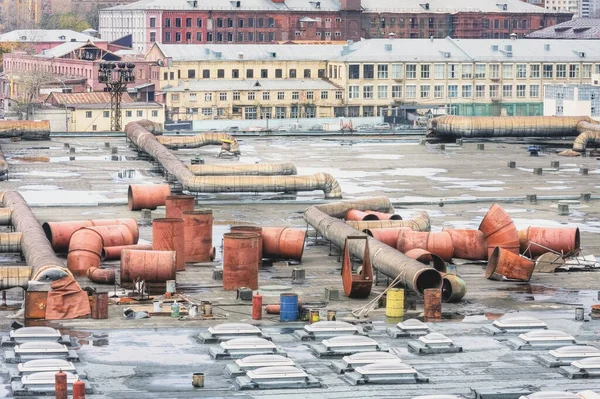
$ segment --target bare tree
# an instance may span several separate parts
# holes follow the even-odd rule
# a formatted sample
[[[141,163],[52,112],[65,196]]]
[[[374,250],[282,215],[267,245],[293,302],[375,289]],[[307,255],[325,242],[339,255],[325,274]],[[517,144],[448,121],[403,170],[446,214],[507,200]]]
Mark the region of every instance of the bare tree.
[[[13,81],[15,86],[15,90],[12,97],[12,111],[17,113],[20,118],[29,119],[35,108],[40,106],[42,102],[40,98],[40,91],[43,86],[54,82],[54,77],[52,73],[40,70],[33,70],[20,73],[19,75],[13,77]]]

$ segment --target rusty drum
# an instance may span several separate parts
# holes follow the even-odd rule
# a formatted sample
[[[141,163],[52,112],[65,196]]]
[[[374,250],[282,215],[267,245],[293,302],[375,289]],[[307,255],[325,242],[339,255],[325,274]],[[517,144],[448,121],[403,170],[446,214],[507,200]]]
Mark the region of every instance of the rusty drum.
[[[171,195],[166,197],[166,211],[165,218],[183,218],[182,214],[185,212],[193,211],[195,207],[195,197],[190,195]]]
[[[223,237],[223,288],[226,290],[234,290],[238,288],[247,287],[253,290],[258,289],[258,251],[259,235],[255,233],[226,233]]]
[[[154,219],[152,223],[153,250],[158,251],[176,251],[177,272],[185,270],[185,253],[184,230],[184,220],[177,218],[160,218],[158,219]]]
[[[206,262],[210,261],[212,257],[211,253],[212,247],[212,235],[213,217],[212,210],[206,209],[200,209],[193,211],[185,211],[182,215],[184,222],[185,254],[185,262]]]

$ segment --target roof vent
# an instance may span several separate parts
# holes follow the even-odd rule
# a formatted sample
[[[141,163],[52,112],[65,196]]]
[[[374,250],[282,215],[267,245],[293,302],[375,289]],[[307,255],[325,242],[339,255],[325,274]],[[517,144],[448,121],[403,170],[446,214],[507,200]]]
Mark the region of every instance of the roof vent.
[[[516,338],[508,340],[508,345],[513,348],[519,350],[534,350],[558,348],[570,344],[577,344],[574,337],[562,331],[556,330],[536,330],[521,334]]]
[[[550,350],[548,354],[539,355],[537,359],[540,363],[548,367],[568,366],[574,361],[585,358],[592,357],[600,357],[600,349],[586,345],[577,345],[573,346],[565,346],[554,350]]]
[[[24,41],[27,40],[27,36],[21,36],[20,39]]]
[[[276,52],[271,52],[269,53],[271,58],[276,58],[277,54]]]
[[[513,46],[511,44],[507,44],[504,46],[505,50],[505,51],[510,52],[514,51],[513,50]]]
[[[245,376],[237,377],[234,384],[239,389],[254,389],[277,388],[315,388],[321,386],[320,382],[314,377],[308,374],[303,370],[297,367],[291,366],[284,366],[282,367],[264,367],[249,371]]]
[[[429,327],[424,323],[417,319],[408,319],[408,320],[398,323],[395,328],[388,328],[387,333],[394,338],[418,336],[425,335],[429,333]]]
[[[415,369],[408,365],[397,361],[383,361],[357,367],[354,372],[350,372],[344,375],[343,379],[351,385],[368,384],[400,384],[404,383],[411,384],[422,382],[428,382],[428,379],[420,376]]]
[[[520,397],[526,399],[581,399],[581,396],[576,394],[562,391],[541,391],[524,396]]]
[[[424,3],[419,5],[425,10],[429,10],[430,8],[430,4],[428,3]]]
[[[311,349],[317,357],[338,356],[343,356],[361,352],[381,351],[382,349],[380,345],[373,339],[360,335],[344,336],[345,335],[323,340],[321,343],[312,345]]]
[[[518,334],[533,330],[542,330],[547,329],[547,324],[537,318],[518,316],[506,316],[494,321],[492,325],[483,327],[483,330],[489,334],[493,335],[508,334]]]
[[[260,337],[270,339],[268,336],[264,335],[260,329],[252,325],[244,323],[224,323],[213,327],[209,327],[206,332],[200,333],[199,338],[203,343],[210,343],[243,337]]]
[[[238,55],[238,59],[242,59],[244,58],[244,54],[243,52],[239,52]]]
[[[392,48],[392,44],[385,44],[385,51],[390,52],[391,52],[393,47]]]
[[[310,340],[318,338],[322,338],[343,335],[351,335],[358,334],[359,332],[357,327],[346,322],[338,321],[321,321],[304,326],[304,330],[297,330],[294,334],[302,340]]]
[[[544,44],[544,50],[546,51],[550,51],[550,44]]]
[[[214,52],[214,55],[216,59],[221,59],[222,57],[222,52]]]
[[[227,377],[235,377],[245,375],[248,371],[263,367],[273,367],[296,366],[293,360],[283,356],[270,354],[271,355],[255,355],[249,356],[236,360],[234,364],[229,364],[225,367],[224,372]]]
[[[455,353],[462,352],[462,347],[455,345],[451,339],[439,333],[431,333],[421,337],[417,340],[408,343],[409,350],[419,354]]]
[[[401,362],[401,359],[394,354],[386,352],[362,352],[343,357],[342,361],[333,361],[331,366],[338,374],[342,374],[346,372],[352,371],[358,366],[385,361],[396,361]]]
[[[23,376],[19,381],[13,381],[12,386],[13,393],[15,396],[36,395],[54,395],[55,391],[55,371],[47,371],[43,372],[38,372]],[[78,376],[68,371],[66,373],[67,387],[68,391],[72,391],[72,385],[78,378]],[[84,381],[86,393],[93,393],[88,383]]]
[[[37,359],[35,360],[31,360],[24,363],[18,363],[17,368],[18,372],[22,375],[30,374],[38,372],[51,371],[56,372],[60,370],[67,372],[75,372],[76,370],[75,366],[70,362],[66,360],[62,359]]]
[[[497,3],[496,5],[503,11],[507,11],[508,9],[508,4],[504,3]]]
[[[36,387],[42,385],[49,385],[54,387],[55,383],[55,372],[39,372],[23,377],[22,380],[23,385],[35,385]],[[70,385],[78,379],[73,373],[66,372],[67,384]]]
[[[562,367],[559,371],[563,374],[571,378],[596,378],[600,377],[600,358],[596,357],[590,357],[573,361],[570,366],[566,367]]]
[[[256,81],[253,86],[256,87],[261,87],[261,85],[259,81]]]
[[[15,346],[14,351],[8,351],[5,355],[5,363],[17,363],[35,359],[46,358],[61,358],[69,360],[79,360],[78,356],[76,352],[68,349],[66,346],[57,342],[47,341],[30,341]]]
[[[577,53],[580,58],[584,58],[586,57],[586,53],[584,52],[577,52]]]
[[[231,358],[240,358],[251,355],[284,353],[277,348],[275,344],[263,338],[250,337],[248,338],[237,338],[226,341],[220,343],[220,347],[210,348],[209,351],[210,355],[216,359]]]
[[[29,341],[38,341],[42,340],[55,341],[59,341],[62,337],[59,331],[50,327],[23,327],[16,330],[11,330],[8,337],[3,337],[2,345],[21,343]],[[67,335],[66,343],[70,343],[70,340]]]
[[[64,35],[62,35],[58,37],[60,38],[58,39],[62,40],[66,40],[66,36]]]
[[[497,52],[499,48],[498,45],[491,45],[491,50],[495,52],[496,50]]]

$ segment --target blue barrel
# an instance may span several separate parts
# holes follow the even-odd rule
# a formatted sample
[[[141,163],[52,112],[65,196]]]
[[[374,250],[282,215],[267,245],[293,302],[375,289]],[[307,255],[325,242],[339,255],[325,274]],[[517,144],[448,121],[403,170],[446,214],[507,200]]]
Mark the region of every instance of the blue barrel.
[[[296,321],[298,318],[298,295],[290,293],[285,293],[280,295],[280,321]]]

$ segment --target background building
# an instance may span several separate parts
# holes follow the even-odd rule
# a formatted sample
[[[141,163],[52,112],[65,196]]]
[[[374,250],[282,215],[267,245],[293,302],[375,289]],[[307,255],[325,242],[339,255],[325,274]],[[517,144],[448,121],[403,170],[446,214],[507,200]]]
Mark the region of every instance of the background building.
[[[575,18],[580,16],[580,0],[546,0],[546,9],[551,10],[557,12],[565,12],[572,13]]]
[[[526,38],[539,39],[600,39],[600,19],[584,18],[580,18],[565,22],[554,26],[539,30],[528,34]]]
[[[595,119],[600,120],[600,86],[587,84],[583,85],[546,85],[544,97],[544,116],[590,116]]]

